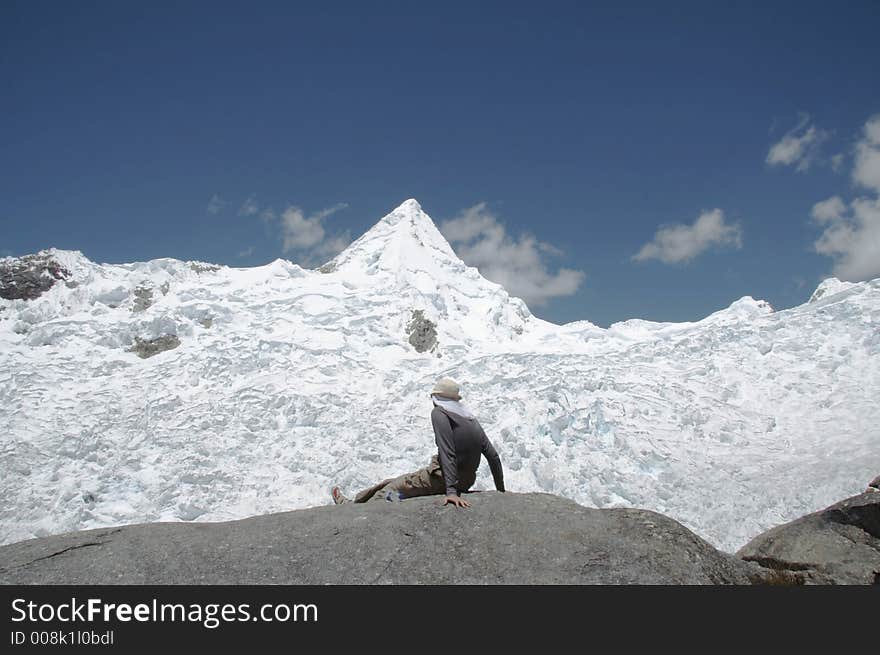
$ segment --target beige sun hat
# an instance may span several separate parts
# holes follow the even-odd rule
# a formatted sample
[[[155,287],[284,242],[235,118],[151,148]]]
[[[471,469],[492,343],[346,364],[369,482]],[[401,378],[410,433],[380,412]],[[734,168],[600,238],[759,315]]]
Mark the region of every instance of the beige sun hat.
[[[458,383],[452,379],[447,377],[443,377],[437,381],[431,393],[433,395],[458,401],[461,397],[459,392],[460,390]]]

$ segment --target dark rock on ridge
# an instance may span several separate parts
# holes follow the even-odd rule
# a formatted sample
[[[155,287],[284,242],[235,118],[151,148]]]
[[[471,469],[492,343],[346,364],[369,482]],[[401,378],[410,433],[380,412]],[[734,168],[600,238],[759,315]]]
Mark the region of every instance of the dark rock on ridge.
[[[470,495],[472,507],[466,510],[440,506],[438,497],[421,497],[398,503],[379,502],[318,507],[221,523],[159,523],[93,530],[26,541],[0,548],[0,584],[332,584],[399,583],[432,584],[461,583],[492,584],[748,584],[763,569],[721,552],[675,521],[653,512],[633,509],[591,509],[552,495],[483,492]]]
[[[219,271],[222,267],[219,265],[204,262],[194,261],[189,261],[188,264],[191,270],[198,274],[207,273],[211,273]]]
[[[165,351],[173,349],[180,345],[180,339],[175,335],[165,335],[152,339],[142,339],[135,336],[135,343],[129,350],[136,353],[140,357],[144,359],[151,357]]]
[[[8,258],[0,261],[0,298],[11,300],[21,299],[26,300],[36,299],[49,289],[59,280],[64,280],[72,275],[62,265],[45,252],[41,252],[16,258]]]
[[[766,568],[797,577],[805,581],[833,584],[880,584],[880,491],[867,491],[821,510],[772,529],[756,537],[738,551],[737,555],[745,560],[758,563]]]

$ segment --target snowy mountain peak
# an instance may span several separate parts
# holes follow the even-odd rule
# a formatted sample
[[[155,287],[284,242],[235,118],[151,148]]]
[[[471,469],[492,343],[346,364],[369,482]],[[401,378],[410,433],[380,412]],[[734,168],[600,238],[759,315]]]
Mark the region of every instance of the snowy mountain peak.
[[[389,214],[384,219],[392,220],[396,217],[403,217],[412,214],[424,213],[420,204],[415,198],[409,198],[403,202]]]
[[[398,315],[409,321],[411,315],[421,317],[415,322],[437,332],[440,343],[506,342],[519,339],[529,326],[538,325],[521,299],[511,297],[501,286],[482,277],[476,268],[467,266],[455,253],[432,220],[415,199],[409,199],[378,221],[372,228],[319,270],[350,289],[358,289],[371,294],[371,303],[375,306],[388,305],[403,308],[404,312]]]
[[[357,270],[371,275],[380,271],[397,272],[402,270],[436,272],[437,266],[462,274],[467,268],[455,254],[432,220],[415,199],[408,199],[380,220],[368,231],[321,269],[327,272],[337,270]]]

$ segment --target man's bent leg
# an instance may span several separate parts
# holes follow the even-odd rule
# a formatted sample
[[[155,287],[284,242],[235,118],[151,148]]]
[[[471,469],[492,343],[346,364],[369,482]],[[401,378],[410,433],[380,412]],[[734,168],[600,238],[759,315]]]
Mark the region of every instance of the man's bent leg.
[[[375,497],[376,493],[394,480],[392,479],[386,479],[356,494],[354,501],[356,503],[363,503],[368,501]]]

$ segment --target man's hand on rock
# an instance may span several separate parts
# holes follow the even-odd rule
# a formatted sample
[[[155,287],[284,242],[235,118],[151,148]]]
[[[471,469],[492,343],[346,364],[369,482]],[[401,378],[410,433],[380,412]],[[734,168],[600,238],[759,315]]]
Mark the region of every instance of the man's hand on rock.
[[[470,503],[456,495],[447,495],[441,505],[442,506],[449,504],[459,507],[465,508],[470,507]]]

